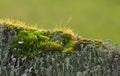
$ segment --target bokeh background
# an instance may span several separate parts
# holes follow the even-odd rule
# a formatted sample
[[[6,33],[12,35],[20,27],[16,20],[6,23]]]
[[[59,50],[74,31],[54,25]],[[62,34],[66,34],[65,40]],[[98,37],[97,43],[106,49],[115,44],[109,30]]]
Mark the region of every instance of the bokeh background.
[[[120,4],[120,0],[0,0],[0,18],[10,18],[24,21],[29,24],[38,24],[39,27],[50,28],[55,28],[57,24],[58,25],[70,27],[76,32],[80,34],[81,36],[86,37],[92,39],[100,39],[104,40],[111,39],[113,43],[117,43],[120,44]]]

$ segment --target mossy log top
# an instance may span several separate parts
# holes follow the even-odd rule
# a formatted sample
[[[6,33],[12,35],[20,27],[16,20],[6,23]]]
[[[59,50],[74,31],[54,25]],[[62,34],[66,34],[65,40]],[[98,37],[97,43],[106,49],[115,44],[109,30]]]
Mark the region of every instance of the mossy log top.
[[[34,70],[38,70],[41,74],[41,76],[45,76],[46,75],[41,73],[45,73],[46,70],[42,70],[43,68],[45,69],[49,68],[48,66],[53,67],[51,73],[53,70],[55,74],[50,76],[57,76],[57,73],[66,73],[62,75],[64,75],[68,76],[68,74],[72,74],[72,75],[69,76],[76,76],[74,74],[78,73],[78,76],[82,76],[86,71],[86,76],[95,76],[93,75],[102,76],[119,76],[120,74],[120,52],[118,48],[114,46],[111,46],[111,44],[97,40],[85,39],[87,38],[82,37],[75,33],[69,28],[57,28],[49,30],[47,29],[41,29],[37,27],[27,26],[26,24],[19,21],[15,21],[7,19],[6,20],[4,19],[5,20],[0,20],[0,50],[1,66],[7,68],[3,68],[7,70],[5,71],[8,72],[8,76],[12,71],[16,72],[12,68],[16,69],[17,68],[18,73],[15,74],[24,74],[24,71],[26,71],[26,69],[31,68],[31,65],[33,65],[33,72],[28,73],[28,75],[33,76],[40,75],[39,73],[35,73]],[[2,74],[1,72],[0,75],[4,75],[4,70]],[[67,69],[64,67],[68,67],[71,69]],[[62,71],[60,72],[59,71],[63,69],[66,69]],[[60,68],[57,67],[59,66]]]

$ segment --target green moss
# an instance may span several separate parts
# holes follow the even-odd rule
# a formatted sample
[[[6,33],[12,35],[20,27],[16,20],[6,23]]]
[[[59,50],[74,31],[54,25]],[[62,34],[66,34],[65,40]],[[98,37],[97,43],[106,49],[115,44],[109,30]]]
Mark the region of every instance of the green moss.
[[[48,37],[40,34],[36,33],[36,30],[35,32],[33,31],[34,32],[30,31],[23,31],[19,32],[17,37],[13,42],[11,45],[13,45],[11,47],[12,51],[15,47],[17,51],[12,52],[15,53],[15,52],[25,55],[30,54],[28,55],[35,53],[35,51],[39,51],[41,49],[40,46],[40,42],[46,42],[50,39]],[[36,53],[37,55],[37,52]]]
[[[65,50],[62,52],[69,53],[75,53],[76,52],[73,47],[68,47],[63,49]]]
[[[43,43],[44,42],[40,43],[40,46],[42,50],[46,53],[47,52],[56,52],[54,51],[62,52],[63,48],[64,47],[60,44],[58,44],[54,42],[45,42]]]
[[[2,23],[0,22],[1,24],[0,25],[2,25],[6,27],[4,30],[7,30],[8,35],[11,30],[17,31],[16,32],[17,34],[15,38],[12,42],[10,46],[10,51],[16,55],[16,56],[21,55],[26,55],[30,57],[33,57],[42,53],[53,52],[57,51],[62,52],[67,52],[65,53],[70,52],[68,53],[73,52],[77,50],[81,50],[81,46],[79,45],[83,45],[83,47],[84,47],[89,44],[93,44],[96,48],[99,48],[102,44],[103,43],[97,40],[82,39],[69,28],[62,28],[58,29],[58,28],[51,30],[41,29],[34,27],[27,26],[24,24],[10,23],[6,22]],[[9,34],[12,36],[14,35]]]

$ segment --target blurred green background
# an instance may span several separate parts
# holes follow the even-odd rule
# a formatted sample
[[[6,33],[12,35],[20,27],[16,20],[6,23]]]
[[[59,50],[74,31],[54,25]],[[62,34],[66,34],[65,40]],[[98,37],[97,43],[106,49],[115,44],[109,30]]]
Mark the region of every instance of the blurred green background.
[[[27,22],[25,23],[33,24],[37,24],[40,26],[38,27],[51,28],[57,27],[55,26],[58,25],[70,27],[76,32],[80,34],[81,36],[86,37],[92,39],[100,39],[104,40],[111,39],[113,43],[117,43],[120,44],[120,34],[119,36],[120,30],[120,0],[0,0],[0,18],[9,18],[21,20]]]

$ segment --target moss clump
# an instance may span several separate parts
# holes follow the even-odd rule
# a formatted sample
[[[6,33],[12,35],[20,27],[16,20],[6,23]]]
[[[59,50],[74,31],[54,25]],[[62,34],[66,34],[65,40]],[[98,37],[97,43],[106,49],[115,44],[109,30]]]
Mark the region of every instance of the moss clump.
[[[60,44],[54,43],[56,42],[52,42],[48,41],[50,42],[44,42],[40,43],[41,50],[44,50],[42,51],[46,53],[49,52],[56,52],[54,51],[62,52],[63,48],[64,47]]]
[[[31,54],[35,52],[33,51],[39,51],[37,50],[41,49],[40,44],[41,42],[45,42],[49,41],[49,38],[48,37],[44,35],[38,34],[39,33],[35,31],[31,32],[33,31],[23,31],[19,32],[15,40],[12,42],[11,47],[11,51],[14,53],[18,52],[16,53],[19,54],[17,53],[21,54],[26,55],[30,53]],[[17,50],[12,50],[15,49]],[[37,55],[37,52],[36,53]]]
[[[5,32],[4,34],[6,39],[5,41],[7,42],[11,41],[11,43],[9,43],[10,47],[10,52],[14,54],[16,56],[23,55],[27,55],[29,57],[33,57],[40,54],[40,53],[55,52],[55,51],[62,52],[67,52],[71,53],[81,49],[80,45],[82,44],[84,47],[89,44],[91,44],[95,45],[95,47],[99,48],[100,45],[101,47],[102,42],[94,40],[85,39],[80,37],[80,36],[76,34],[69,28],[58,28],[51,30],[40,29],[36,27],[34,27],[26,26],[25,24],[21,24],[19,21],[17,25],[17,22],[8,20],[1,20],[0,25],[4,27],[3,31]],[[11,38],[12,40],[9,39]]]

